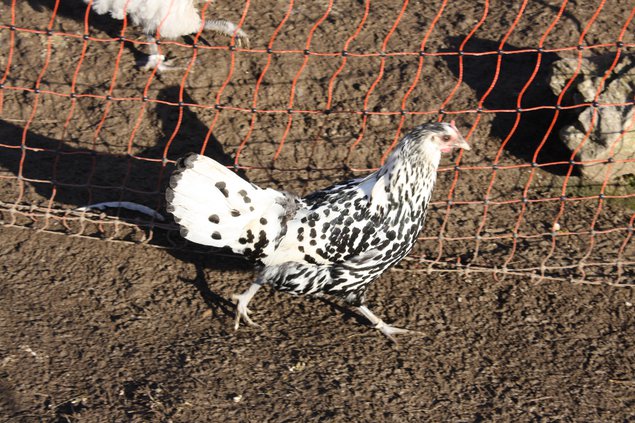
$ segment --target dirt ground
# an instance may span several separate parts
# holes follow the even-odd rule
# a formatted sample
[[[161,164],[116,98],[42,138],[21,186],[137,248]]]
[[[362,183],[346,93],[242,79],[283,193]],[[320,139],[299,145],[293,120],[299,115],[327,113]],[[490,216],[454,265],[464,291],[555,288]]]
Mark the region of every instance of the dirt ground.
[[[147,246],[131,246],[7,228],[2,230],[2,289],[0,297],[2,414],[7,421],[255,421],[599,421],[624,421],[635,417],[634,371],[635,367],[635,292],[631,289],[558,283],[533,284],[526,278],[510,278],[497,282],[488,276],[458,277],[391,271],[370,289],[369,304],[389,321],[425,333],[420,337],[402,337],[398,348],[378,334],[357,315],[322,300],[297,298],[265,289],[253,302],[254,319],[264,327],[233,330],[233,305],[226,300],[235,291],[244,289],[254,276],[206,256],[179,256]]]
[[[234,307],[229,298],[253,280],[252,268],[240,259],[198,252],[156,222],[117,211],[109,217],[90,214],[74,220],[59,219],[80,205],[113,200],[136,201],[164,213],[163,188],[173,160],[208,143],[205,153],[228,165],[235,161],[244,176],[256,184],[303,194],[376,167],[399,132],[437,117],[437,110],[514,110],[520,94],[523,108],[555,104],[556,98],[547,88],[548,65],[560,57],[576,57],[578,49],[540,53],[521,53],[500,56],[426,56],[399,54],[419,51],[424,38],[427,52],[456,52],[466,36],[485,18],[464,48],[468,52],[496,51],[509,28],[503,50],[535,49],[563,3],[554,2],[407,2],[336,1],[306,46],[313,27],[326,13],[329,2],[251,2],[243,27],[250,34],[251,50],[229,53],[225,37],[206,33],[191,73],[182,70],[153,77],[134,65],[148,48],[142,44],[117,42],[122,23],[105,16],[90,15],[90,41],[83,42],[85,5],[63,0],[51,25],[54,0],[0,2],[0,24],[44,31],[50,24],[54,34],[0,29],[0,155],[0,419],[11,422],[230,421],[627,421],[635,418],[635,290],[611,282],[633,283],[635,269],[617,262],[633,259],[633,241],[625,230],[634,213],[627,201],[569,200],[559,221],[563,234],[554,245],[548,235],[561,206],[559,201],[516,203],[528,183],[533,155],[545,136],[528,194],[529,200],[560,197],[564,185],[569,197],[596,196],[603,188],[574,175],[567,180],[569,152],[554,135],[570,114],[564,112],[549,135],[554,109],[523,111],[515,127],[516,112],[460,113],[452,116],[468,135],[474,149],[457,162],[456,156],[444,158],[425,230],[411,258],[387,273],[368,291],[369,306],[388,322],[422,332],[393,345],[341,303],[327,299],[297,298],[265,289],[252,301],[253,317],[262,327],[233,330]],[[568,2],[558,23],[544,39],[545,50],[579,45],[581,32],[585,55],[615,53],[615,42],[630,12],[628,1]],[[187,67],[193,52],[188,39],[161,45],[178,66]],[[244,9],[220,0],[209,7],[213,16],[238,22]],[[427,273],[422,258],[434,260],[435,270],[467,267],[472,271]],[[479,271],[507,264],[522,276]],[[540,265],[553,278],[540,281],[529,276]],[[624,193],[624,183],[611,180],[605,193]],[[623,39],[629,52],[635,40],[632,22]],[[361,22],[368,4],[367,19],[342,56],[342,50]],[[140,31],[128,27],[125,37],[143,42]],[[515,225],[522,236],[512,247],[511,230]],[[451,214],[445,201],[451,188],[454,193]],[[593,220],[599,235],[586,234]],[[489,185],[491,205],[482,203]],[[446,103],[460,76],[462,83]],[[434,30],[426,34],[441,8]]]

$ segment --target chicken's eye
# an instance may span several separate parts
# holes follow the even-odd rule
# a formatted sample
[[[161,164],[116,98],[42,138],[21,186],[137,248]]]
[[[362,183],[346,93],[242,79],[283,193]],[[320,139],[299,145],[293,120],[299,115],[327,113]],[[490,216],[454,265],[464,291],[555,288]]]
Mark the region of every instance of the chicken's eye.
[[[442,137],[443,141],[447,142],[451,140],[451,136],[447,135],[445,135]]]

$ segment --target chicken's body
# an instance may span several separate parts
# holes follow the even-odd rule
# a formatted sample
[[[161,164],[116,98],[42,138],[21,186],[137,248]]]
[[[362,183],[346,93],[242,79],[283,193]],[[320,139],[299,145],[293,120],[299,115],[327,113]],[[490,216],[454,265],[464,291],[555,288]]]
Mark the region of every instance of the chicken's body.
[[[240,46],[242,42],[248,44],[248,35],[231,22],[224,20],[208,20],[203,23],[200,15],[198,6],[207,0],[92,0],[92,10],[99,14],[108,14],[116,19],[123,20],[126,14],[135,26],[139,26],[147,34],[151,41],[154,41],[154,34],[158,31],[162,38],[175,39],[179,37],[196,33],[202,29],[214,31],[229,36],[236,36],[236,43]],[[160,70],[169,70],[171,66],[164,64],[164,57],[158,53],[156,43],[150,44],[152,54],[144,67],[149,68],[156,67]],[[82,0],[87,4],[91,0]],[[208,11],[209,16],[212,11]]]
[[[171,180],[167,196],[169,208],[182,228],[182,235],[193,242],[218,247],[228,247],[262,265],[259,279],[247,292],[237,297],[240,316],[249,322],[246,305],[260,285],[269,284],[279,290],[295,294],[309,295],[323,293],[342,298],[360,310],[379,329],[390,337],[405,330],[387,326],[364,306],[364,294],[369,284],[410,252],[422,227],[435,180],[442,149],[439,139],[447,136],[451,147],[469,148],[454,126],[442,123],[419,126],[401,140],[382,168],[367,177],[356,179],[321,190],[302,198],[270,189],[263,190],[245,181],[213,160],[203,156],[191,155],[184,158]]]

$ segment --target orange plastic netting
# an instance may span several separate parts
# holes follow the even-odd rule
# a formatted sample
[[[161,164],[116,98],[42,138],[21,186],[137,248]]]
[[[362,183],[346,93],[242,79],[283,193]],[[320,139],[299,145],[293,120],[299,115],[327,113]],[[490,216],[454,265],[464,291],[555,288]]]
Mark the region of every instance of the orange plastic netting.
[[[151,43],[126,20],[120,21],[91,13],[91,3],[51,1],[12,2],[0,6],[0,210],[3,224],[77,236],[100,237],[114,241],[149,242],[174,249],[184,246],[170,222],[116,208],[110,215],[77,208],[100,201],[133,201],[165,215],[162,191],[173,162],[186,150],[218,155],[257,184],[298,191],[311,190],[378,168],[405,130],[422,121],[456,119],[474,150],[443,162],[427,228],[406,264],[430,271],[514,273],[595,283],[629,284],[633,277],[634,180],[628,177],[612,178],[612,168],[635,162],[635,157],[612,157],[633,122],[608,146],[609,157],[581,161],[580,152],[593,138],[593,124],[575,149],[559,147],[558,130],[589,107],[595,123],[603,108],[633,108],[633,93],[623,102],[603,102],[601,95],[625,56],[632,56],[635,7],[600,0],[587,12],[565,0],[551,4],[480,2],[420,4],[408,0],[385,6],[368,0],[341,5],[332,0],[309,6],[292,1],[275,7],[246,1],[231,10],[230,5],[205,2],[200,9],[201,16],[217,14],[222,5],[239,28],[249,29],[251,46],[239,46],[233,38],[214,37],[216,44],[206,41],[203,27],[188,40],[159,38],[158,49],[175,51],[182,68],[165,75],[135,68],[130,48],[145,51]],[[583,61],[594,56],[608,57],[593,80],[595,97],[590,101],[571,95],[583,74]],[[550,64],[565,57],[577,63],[559,94],[549,91]],[[604,176],[590,182],[579,175],[580,167],[599,166]]]

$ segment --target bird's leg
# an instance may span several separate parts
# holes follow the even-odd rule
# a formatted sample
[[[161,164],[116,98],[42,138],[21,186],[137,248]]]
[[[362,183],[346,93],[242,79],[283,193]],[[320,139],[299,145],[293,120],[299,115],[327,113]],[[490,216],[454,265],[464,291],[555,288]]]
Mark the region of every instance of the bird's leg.
[[[237,302],[236,318],[234,328],[238,330],[241,318],[248,324],[254,326],[259,327],[259,325],[252,321],[249,317],[250,310],[247,308],[248,304],[258,290],[262,285],[258,281],[251,284],[249,288],[241,294],[236,294],[232,295],[232,299],[236,300]]]
[[[365,305],[362,305],[357,308],[372,324],[392,341],[397,343],[397,339],[393,335],[402,334],[423,334],[420,332],[414,331],[406,329],[394,327],[387,324],[368,309]]]
[[[149,43],[150,55],[146,59],[138,60],[138,66],[147,71],[156,68],[158,73],[165,71],[169,71],[179,69],[179,68],[171,65],[171,61],[166,61],[164,55],[160,54],[157,46],[155,37],[149,35],[147,36]]]
[[[242,47],[244,43],[245,48],[249,48],[249,38],[247,34],[241,29],[237,28],[235,24],[229,21],[223,20],[207,20],[205,23],[205,30],[209,30],[231,37],[235,35],[235,41],[237,47]]]

